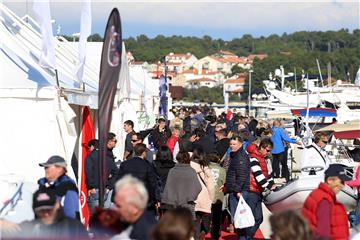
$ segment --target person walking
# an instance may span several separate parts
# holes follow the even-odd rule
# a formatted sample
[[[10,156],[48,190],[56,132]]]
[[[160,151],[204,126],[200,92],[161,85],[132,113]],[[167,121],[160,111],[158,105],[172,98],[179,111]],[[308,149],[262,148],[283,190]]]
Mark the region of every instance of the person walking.
[[[155,218],[155,210],[160,207],[160,200],[161,200],[159,187],[157,182],[158,177],[155,171],[155,168],[152,163],[149,163],[146,159],[146,144],[140,143],[134,146],[134,152],[136,156],[129,159],[121,164],[117,175],[116,180],[120,179],[124,176],[129,174],[134,177],[138,178],[140,180],[144,183],[149,196],[149,199],[147,208],[148,212],[152,214]]]
[[[90,212],[92,212],[99,204],[99,193],[100,179],[99,175],[100,157],[100,153],[98,148],[94,148],[94,150],[86,157],[85,162],[85,168],[86,180],[88,191],[88,201]],[[104,206],[109,208],[111,204],[110,198],[111,200],[111,191],[113,187],[112,181],[118,169],[115,163],[115,157],[113,154],[113,148],[115,148],[117,142],[115,134],[110,132],[108,135],[106,146],[107,147],[106,156],[106,178],[105,187]]]
[[[344,205],[336,200],[336,194],[339,193],[344,186],[344,182],[352,179],[346,175],[345,170],[341,164],[332,164],[325,172],[325,180],[319,184],[318,188],[312,191],[305,201],[304,205],[302,209],[302,213],[309,223],[314,235],[315,239],[325,239],[344,240],[349,238],[349,224],[348,219]]]
[[[195,221],[195,202],[198,196],[202,189],[202,187],[198,179],[196,171],[190,166],[190,157],[189,152],[181,151],[177,154],[176,159],[179,162],[169,171],[165,186],[163,193],[161,202],[165,205],[170,209],[178,207],[182,207],[186,208],[190,210],[193,216],[193,220]]]
[[[214,197],[211,208],[211,223],[212,221],[211,235],[212,239],[219,239],[220,237],[220,231],[222,215],[222,209],[224,198],[224,193],[219,189],[225,184],[226,176],[226,172],[224,168],[220,166],[220,159],[216,153],[214,153],[206,156],[210,161],[210,168],[213,174],[214,178],[213,177],[214,183]]]
[[[286,183],[290,180],[290,176],[287,163],[287,153],[286,149],[284,145],[284,142],[293,143],[297,143],[295,144],[301,145],[301,142],[300,142],[293,138],[290,138],[285,131],[281,126],[281,122],[278,120],[273,121],[272,135],[271,139],[274,145],[272,152],[272,167],[274,175],[273,177],[275,178],[279,178],[280,176],[280,164],[281,166],[281,177],[286,179]]]
[[[225,186],[225,192],[229,194],[229,208],[232,219],[232,223],[234,223],[234,218],[239,199],[242,196],[246,202],[247,201],[249,190],[250,192],[250,174],[251,170],[250,165],[250,161],[249,157],[246,152],[243,148],[243,141],[240,136],[235,136],[230,139],[230,146],[231,150],[230,157],[230,163],[227,172]],[[241,240],[242,239],[247,239],[247,234],[246,229],[242,229],[237,232]]]
[[[156,159],[154,162],[155,167],[157,173],[160,178],[161,182],[161,194],[164,190],[165,186],[169,172],[175,165],[175,163],[173,160],[173,155],[170,149],[166,146],[161,146],[156,155]]]
[[[124,131],[127,133],[125,141],[125,146],[123,160],[127,160],[131,155],[133,150],[133,146],[131,143],[132,136],[135,134],[134,128],[134,124],[132,120],[126,120],[124,123]]]
[[[263,221],[262,200],[262,193],[268,191],[272,190],[276,188],[272,179],[268,172],[267,165],[265,158],[271,153],[273,146],[272,142],[269,138],[265,138],[260,141],[259,147],[251,143],[248,147],[250,154],[250,163],[251,167],[250,182],[250,190],[247,202],[251,209],[255,220],[255,226],[248,228],[248,235],[253,237]],[[254,148],[250,150],[249,148]]]
[[[214,196],[214,177],[212,172],[209,166],[210,164],[209,160],[207,159],[203,150],[201,147],[196,147],[193,151],[190,164],[192,168],[196,171],[198,178],[202,188],[195,202],[195,211],[197,220],[196,225],[196,236],[200,236],[198,237],[201,238],[200,234],[206,235],[210,230],[211,211],[211,207]]]

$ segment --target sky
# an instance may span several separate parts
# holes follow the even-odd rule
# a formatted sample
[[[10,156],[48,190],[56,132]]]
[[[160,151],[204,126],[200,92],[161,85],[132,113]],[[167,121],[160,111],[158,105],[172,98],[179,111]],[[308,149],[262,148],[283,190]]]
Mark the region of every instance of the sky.
[[[235,38],[239,38],[245,34],[250,34],[254,37],[267,36],[274,34],[292,33],[298,31],[335,31],[346,28],[352,31],[360,28],[360,0],[343,1],[325,0],[313,1],[309,0],[297,1],[293,0],[283,1],[258,0],[248,1],[230,1],[226,0],[220,1],[191,1],[187,0],[179,1],[164,0],[154,1],[97,1],[93,0],[91,5],[92,9],[92,33],[98,33],[102,36],[106,26],[106,22],[112,8],[117,7],[121,15],[124,38],[135,37],[144,34],[151,38],[161,34],[167,36],[177,35],[201,37],[207,35],[215,39],[231,40]],[[60,34],[71,35],[80,31],[81,1],[57,1],[51,1],[51,15],[54,20],[54,33],[60,28]],[[27,14],[34,16],[32,9],[33,1],[14,1],[3,0],[3,3],[20,16]]]

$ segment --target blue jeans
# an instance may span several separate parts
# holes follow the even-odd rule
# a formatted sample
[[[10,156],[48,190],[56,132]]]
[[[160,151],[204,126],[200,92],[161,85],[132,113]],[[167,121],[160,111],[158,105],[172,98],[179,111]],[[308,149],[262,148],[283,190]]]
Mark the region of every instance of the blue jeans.
[[[233,224],[234,222],[234,217],[238,202],[238,200],[236,194],[237,193],[230,193],[229,196],[229,205],[231,217],[232,218],[231,220]],[[249,231],[248,229],[250,228],[246,228],[244,229],[236,229],[237,235],[239,236],[239,240],[245,240],[252,239],[248,232]],[[249,192],[245,191],[243,192],[241,192],[241,194],[245,201],[248,203],[248,200]]]
[[[99,189],[96,189],[96,192],[94,194],[90,194],[88,197],[88,205],[91,213],[95,207],[99,206]],[[104,208],[110,208],[111,206],[111,196],[113,191],[112,190],[109,192],[104,194]]]
[[[255,220],[255,225],[246,229],[247,236],[250,236],[252,239],[260,226],[263,221],[262,206],[262,199],[260,194],[258,193],[253,192],[249,192],[246,201],[247,203],[252,210],[253,215]]]
[[[356,209],[355,214],[355,218],[354,225],[356,226],[360,225],[360,201],[358,200]]]

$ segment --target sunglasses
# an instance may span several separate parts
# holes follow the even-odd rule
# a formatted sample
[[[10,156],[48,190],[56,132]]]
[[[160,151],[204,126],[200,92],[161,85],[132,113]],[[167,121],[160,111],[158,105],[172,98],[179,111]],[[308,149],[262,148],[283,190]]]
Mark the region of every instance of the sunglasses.
[[[327,144],[329,142],[327,141],[321,141],[325,144]]]

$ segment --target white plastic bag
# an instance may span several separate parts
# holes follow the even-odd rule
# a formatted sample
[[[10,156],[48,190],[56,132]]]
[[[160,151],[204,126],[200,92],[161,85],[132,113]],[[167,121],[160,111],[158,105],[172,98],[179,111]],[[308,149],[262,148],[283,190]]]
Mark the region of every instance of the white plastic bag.
[[[238,203],[235,214],[234,219],[234,227],[237,229],[241,229],[254,226],[255,222],[255,220],[251,209],[242,196],[241,196]]]

